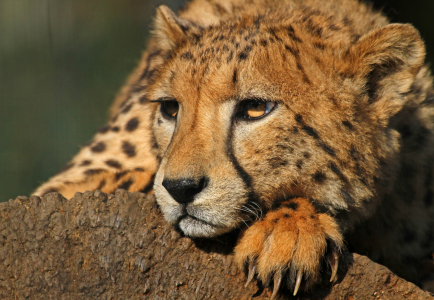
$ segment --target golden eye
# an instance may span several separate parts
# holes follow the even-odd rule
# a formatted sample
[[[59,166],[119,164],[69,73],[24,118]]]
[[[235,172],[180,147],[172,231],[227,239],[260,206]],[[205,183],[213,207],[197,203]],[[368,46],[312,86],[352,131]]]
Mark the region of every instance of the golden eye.
[[[168,118],[176,118],[179,109],[179,105],[177,101],[170,100],[172,101],[163,101],[161,105],[161,110],[163,115]]]
[[[258,119],[268,114],[275,107],[276,103],[277,102],[272,102],[260,100],[246,100],[242,101],[239,107],[237,114],[237,118],[246,119]]]

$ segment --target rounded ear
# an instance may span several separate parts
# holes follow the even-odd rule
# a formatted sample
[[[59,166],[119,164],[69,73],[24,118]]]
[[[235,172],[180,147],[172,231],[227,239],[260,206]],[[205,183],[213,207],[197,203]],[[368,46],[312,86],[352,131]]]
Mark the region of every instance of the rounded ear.
[[[175,15],[175,13],[166,6],[162,5],[157,8],[155,21],[154,22],[154,28],[153,32],[158,42],[160,47],[164,50],[170,50],[175,48],[187,40],[187,33],[190,31],[196,31],[197,29],[195,25],[186,20]]]
[[[346,64],[347,68],[344,72],[356,80],[361,80],[365,90],[369,97],[369,102],[377,109],[378,117],[386,121],[400,110],[405,103],[405,98],[403,94],[408,93],[415,80],[417,74],[423,65],[425,57],[425,46],[418,32],[413,26],[405,24],[391,24],[375,30],[365,35],[349,49],[345,56]]]

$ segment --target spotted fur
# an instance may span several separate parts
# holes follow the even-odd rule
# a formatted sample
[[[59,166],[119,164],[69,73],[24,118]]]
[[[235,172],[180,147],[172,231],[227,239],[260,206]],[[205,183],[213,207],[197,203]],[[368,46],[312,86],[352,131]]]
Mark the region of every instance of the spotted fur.
[[[352,250],[360,252],[386,265],[402,277],[420,283],[424,276],[418,267],[434,250],[433,228],[434,96],[429,69],[424,65],[425,47],[417,31],[410,25],[392,24],[380,13],[355,0],[253,0],[192,0],[177,17],[164,5],[157,10],[153,40],[139,65],[113,104],[111,120],[62,172],[36,190],[38,196],[55,190],[68,198],[78,191],[99,189],[111,193],[120,188],[148,193],[152,191],[152,181],[158,202],[167,220],[179,227],[187,235],[213,237],[240,227],[243,232],[235,252],[239,264],[258,263],[257,274],[263,280],[282,271],[294,282],[297,269],[303,269],[304,289],[312,288],[320,276],[320,265],[330,244],[338,252],[343,249],[342,237]],[[239,103],[247,99],[262,99],[278,104],[269,114],[258,120],[240,120],[236,114]],[[162,101],[178,101],[180,109],[175,119],[168,118],[161,110]],[[191,187],[189,197],[178,196],[182,185]],[[246,229],[243,223],[254,224]]]

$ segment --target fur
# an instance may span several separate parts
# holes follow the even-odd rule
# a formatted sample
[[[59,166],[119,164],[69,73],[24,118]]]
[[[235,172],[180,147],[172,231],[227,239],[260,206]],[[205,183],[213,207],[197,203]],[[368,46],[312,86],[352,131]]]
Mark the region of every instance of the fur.
[[[153,39],[141,62],[113,104],[111,121],[95,137],[92,143],[82,149],[62,173],[55,176],[36,191],[39,196],[56,190],[69,199],[75,192],[99,189],[110,194],[120,187],[132,191],[152,192],[152,180],[158,203],[167,220],[191,237],[214,237],[240,227],[242,232],[235,254],[241,266],[254,261],[259,278],[263,280],[281,271],[293,285],[298,270],[303,270],[304,289],[309,289],[319,280],[321,263],[330,244],[337,254],[343,249],[343,237],[351,250],[361,252],[386,265],[402,277],[419,284],[425,275],[418,266],[433,252],[433,173],[434,151],[433,142],[434,96],[429,69],[424,65],[425,47],[416,29],[407,24],[388,24],[388,20],[369,6],[355,0],[305,1],[226,0],[216,1],[194,0],[177,16],[164,5],[157,9]],[[248,120],[237,117],[241,105],[250,99],[265,101],[275,106],[263,118]],[[167,117],[162,110],[163,101],[177,101],[179,110],[175,118]],[[195,191],[194,198],[179,200],[173,195],[187,186]],[[299,210],[290,213],[284,203],[296,203]]]

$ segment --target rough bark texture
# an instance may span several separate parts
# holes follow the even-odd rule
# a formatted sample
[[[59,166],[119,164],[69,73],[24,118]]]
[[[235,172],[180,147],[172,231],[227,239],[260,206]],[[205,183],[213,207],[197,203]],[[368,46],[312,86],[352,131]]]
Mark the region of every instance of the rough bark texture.
[[[100,191],[78,194],[72,200],[65,200],[60,194],[52,193],[42,199],[37,197],[21,197],[0,205],[0,299],[220,299],[267,299],[271,292],[254,282],[244,289],[245,277],[234,264],[231,252],[236,237],[230,235],[214,240],[193,240],[183,237],[165,222],[152,196],[118,190],[115,195],[106,195]],[[349,253],[345,258],[350,266],[341,269],[338,284],[324,284],[313,295],[299,294],[296,298],[328,299],[427,299],[432,297],[414,285],[396,276],[386,268],[371,261],[366,257]],[[291,291],[284,291],[283,299],[291,299]]]

